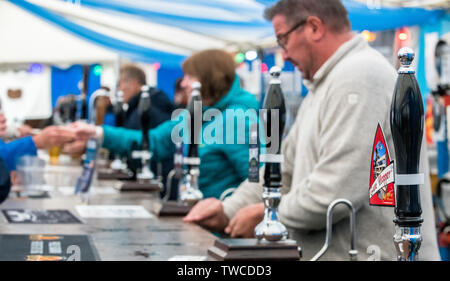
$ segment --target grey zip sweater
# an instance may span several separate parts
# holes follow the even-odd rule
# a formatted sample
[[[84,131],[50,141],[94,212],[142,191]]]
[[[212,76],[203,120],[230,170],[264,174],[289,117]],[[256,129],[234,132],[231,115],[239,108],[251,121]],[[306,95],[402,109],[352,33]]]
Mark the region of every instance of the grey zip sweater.
[[[303,251],[303,259],[308,260],[318,252],[325,241],[326,211],[329,204],[335,199],[344,198],[350,200],[357,209],[356,220],[358,260],[396,260],[396,255],[392,238],[394,233],[394,208],[369,206],[369,179],[373,141],[378,123],[380,123],[386,136],[391,157],[395,159],[389,124],[389,111],[397,74],[395,70],[383,56],[369,46],[361,36],[354,36],[351,40],[343,44],[321,67],[314,76],[312,81],[304,82],[310,91],[302,104],[294,124],[282,144],[284,162],[282,166],[283,186],[283,195],[279,208],[281,221],[288,227],[290,238],[297,240]],[[429,177],[425,176],[426,182],[421,188],[421,197],[424,223],[422,227],[423,242],[420,251],[420,260],[439,260]],[[321,260],[349,260],[350,239],[349,212],[345,206],[336,207],[333,217],[333,233],[331,245]],[[262,177],[259,184],[243,182],[231,197],[227,198],[223,203],[226,215],[231,219],[239,209],[249,204],[261,202],[262,186]],[[424,138],[421,156],[421,171],[429,176],[429,171]]]

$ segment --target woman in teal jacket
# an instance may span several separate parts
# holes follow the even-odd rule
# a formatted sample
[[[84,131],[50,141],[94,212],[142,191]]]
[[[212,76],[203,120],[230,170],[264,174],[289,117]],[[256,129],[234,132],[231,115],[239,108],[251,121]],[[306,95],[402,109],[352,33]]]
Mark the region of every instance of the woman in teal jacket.
[[[202,113],[220,113],[207,120],[203,117],[202,131],[205,133],[198,147],[198,152],[201,159],[199,181],[199,187],[205,198],[210,197],[220,198],[223,192],[238,185],[248,177],[249,148],[249,127],[257,122],[258,103],[254,96],[241,88],[239,79],[235,73],[235,63],[229,54],[220,50],[205,50],[197,53],[188,58],[183,64],[182,68],[185,75],[182,84],[190,93],[190,83],[197,80],[201,83]],[[140,144],[142,137],[141,131],[105,126],[95,129],[90,126],[80,126],[77,133],[79,137],[84,138],[95,135],[103,137],[102,146],[111,151],[122,154],[129,154],[133,143]],[[174,156],[175,146],[172,140],[172,133],[175,127],[186,123],[185,112],[176,116],[172,115],[172,119],[149,131],[150,149],[158,161]]]

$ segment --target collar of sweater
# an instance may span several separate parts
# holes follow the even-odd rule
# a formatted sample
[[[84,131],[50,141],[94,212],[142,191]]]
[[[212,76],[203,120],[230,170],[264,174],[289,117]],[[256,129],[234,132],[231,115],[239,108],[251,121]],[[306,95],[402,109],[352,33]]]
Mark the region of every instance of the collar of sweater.
[[[314,92],[314,90],[324,79],[329,73],[335,65],[345,57],[350,51],[367,43],[361,35],[355,35],[354,37],[340,46],[330,58],[324,63],[314,75],[312,81],[304,79],[304,85],[309,91]]]

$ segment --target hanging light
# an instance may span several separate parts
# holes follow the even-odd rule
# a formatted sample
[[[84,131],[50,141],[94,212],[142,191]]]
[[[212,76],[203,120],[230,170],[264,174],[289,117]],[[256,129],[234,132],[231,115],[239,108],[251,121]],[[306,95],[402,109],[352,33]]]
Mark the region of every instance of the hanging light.
[[[103,70],[101,65],[96,65],[93,70],[94,75],[99,76],[101,75]]]
[[[43,72],[43,66],[42,64],[34,63],[35,64],[31,64],[28,70],[28,72],[36,74],[39,74]]]
[[[245,59],[249,61],[251,61],[255,60],[258,56],[258,54],[256,50],[250,50],[245,53]]]
[[[398,38],[402,41],[404,41],[408,39],[408,35],[405,33],[399,33]]]
[[[245,59],[245,57],[244,53],[240,52],[236,54],[234,60],[235,58],[235,62],[238,64],[242,63]]]
[[[398,32],[397,36],[400,41],[405,41],[409,39],[409,30],[406,28],[401,28]]]
[[[157,62],[153,64],[153,68],[156,72],[157,71],[161,68],[161,64],[158,62]]]
[[[375,41],[376,37],[376,34],[367,30],[365,30],[361,32],[361,34],[365,40],[365,41],[370,42],[371,42]]]
[[[267,73],[268,71],[268,67],[266,63],[261,63],[261,73]]]

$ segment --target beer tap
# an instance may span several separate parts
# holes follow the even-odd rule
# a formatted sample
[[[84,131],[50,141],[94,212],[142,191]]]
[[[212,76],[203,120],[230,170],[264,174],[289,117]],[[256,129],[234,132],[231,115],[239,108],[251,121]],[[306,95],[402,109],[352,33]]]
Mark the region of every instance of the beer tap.
[[[150,116],[148,112],[149,112],[151,106],[150,91],[149,93],[150,87],[146,85],[143,85],[141,91],[142,91],[139,102],[138,107],[138,113],[140,117],[141,124],[142,140],[140,150],[134,151],[132,153],[132,158],[141,159],[141,171],[137,175],[137,180],[150,180],[154,179],[154,175],[150,168],[150,162],[152,155],[150,151],[150,142],[148,132],[150,128],[149,127]]]
[[[347,206],[350,210],[350,224],[351,240],[350,242],[351,246],[349,251],[350,261],[356,261],[358,252],[355,245],[356,243],[356,212],[352,204],[349,200],[343,199],[337,199],[330,203],[327,210],[326,225],[326,238],[325,242],[323,246],[320,250],[310,261],[316,261],[320,259],[327,250],[331,242],[332,234],[332,217],[334,208],[339,204],[343,204]]]
[[[444,178],[449,169],[449,160],[448,139],[446,125],[448,121],[446,117],[446,108],[449,104],[450,86],[450,46],[444,40],[440,40],[437,44],[435,50],[435,63],[437,74],[436,85],[432,86],[432,91],[431,92],[433,100],[432,105],[433,127],[434,128],[433,137],[436,146],[437,156],[437,174],[439,179]]]
[[[120,88],[121,74],[120,76],[121,64],[121,59],[119,56],[117,60],[116,60],[114,65],[116,77],[116,81],[113,98],[113,106],[112,108],[114,113],[115,119],[115,126],[118,127],[123,127],[125,119],[125,113],[123,99],[123,92]]]
[[[115,116],[115,123],[116,127],[123,127],[125,117],[124,116],[125,114],[124,109],[123,96],[123,92],[118,90],[115,96],[115,99],[113,107],[113,111]]]
[[[391,105],[390,114],[390,124],[395,150],[396,164],[395,184],[397,187],[395,214],[395,234],[393,238],[395,247],[397,252],[397,260],[402,261],[414,261],[418,260],[418,251],[421,245],[422,239],[420,228],[423,221],[421,214],[422,212],[420,198],[420,186],[424,181],[424,175],[419,173],[420,154],[424,127],[424,110],[421,93],[411,65],[414,58],[414,53],[412,49],[408,48],[401,48],[398,55],[401,65],[398,71],[398,76]]]
[[[106,89],[100,88],[93,93],[89,99],[89,110],[88,114],[89,118],[88,119],[89,123],[94,124],[95,124],[96,120],[97,111],[96,108],[96,102],[97,98],[102,97],[109,97],[109,93]]]
[[[166,192],[163,198],[163,202],[167,202],[169,199],[171,193],[172,187],[172,181],[174,178],[180,181],[183,177],[184,172],[183,165],[183,144],[180,142],[176,142],[175,145],[174,163],[174,167],[168,174],[166,182]]]
[[[432,92],[434,94],[440,96],[448,95],[450,90],[450,45],[444,40],[440,40],[437,45],[435,51],[436,68],[438,77],[437,89]]]
[[[83,169],[82,174],[77,181],[75,190],[75,194],[80,193],[83,202],[88,204],[88,194],[96,166],[97,150],[98,152],[99,145],[98,141],[94,138],[90,138],[87,143],[86,157],[83,163]],[[108,92],[104,89],[99,89],[90,96],[89,102],[88,122],[94,124],[95,124],[96,114],[95,106],[95,102],[98,97],[104,96],[108,97],[109,96]]]
[[[112,101],[112,108],[115,118],[115,126],[118,127],[123,127],[125,117],[125,113],[123,107],[124,106],[123,101],[123,92],[119,90],[117,90],[118,86],[117,84],[115,94],[113,95],[114,99]],[[114,160],[112,161],[110,166],[112,170],[119,171],[125,171],[129,175],[128,176],[132,175],[131,171],[128,170],[127,163],[121,159],[120,155],[116,154],[113,154],[113,156]]]
[[[77,121],[80,120],[87,120],[86,115],[86,109],[85,111],[86,105],[86,98],[84,94],[82,92],[81,94],[76,96],[76,114],[75,118]]]
[[[267,135],[272,137],[277,133],[279,146],[275,148],[275,154],[269,154],[261,155],[261,160],[265,162],[264,179],[264,190],[262,196],[265,206],[265,212],[263,220],[255,227],[255,235],[258,240],[264,239],[268,241],[275,241],[286,240],[288,235],[287,229],[280,221],[278,214],[278,208],[281,198],[281,169],[282,155],[280,154],[281,140],[285,124],[286,112],[284,97],[281,88],[281,81],[279,78],[281,74],[281,69],[275,65],[270,71],[271,79],[269,89],[263,103],[263,110],[265,110],[265,128]],[[266,153],[268,152],[266,143]]]
[[[83,77],[79,84],[80,91],[80,95],[77,96],[76,111],[76,120],[86,120],[88,119],[88,115],[89,113],[87,112],[88,108],[87,101],[88,83],[89,69],[90,67],[87,65],[83,65]]]
[[[179,187],[179,202],[184,205],[192,206],[202,199],[203,195],[198,186],[198,183],[200,159],[198,153],[198,142],[201,126],[195,126],[195,113],[200,109],[200,115],[203,110],[195,105],[201,102],[201,93],[200,95],[201,85],[199,82],[193,82],[192,87],[191,99],[188,107],[188,111],[190,115],[189,129],[190,135],[190,143],[188,153],[188,157],[183,158],[183,164],[187,165],[187,170],[185,170],[183,178],[180,182]]]
[[[156,178],[150,167],[152,156],[152,154],[150,150],[151,146],[149,135],[150,123],[150,116],[149,112],[151,107],[150,87],[145,85],[141,89],[141,93],[137,110],[141,125],[141,143],[139,146],[135,141],[132,145],[131,159],[136,160],[131,162],[130,168],[133,172],[133,180],[125,181],[120,188],[121,191],[162,191],[163,185],[160,179]]]
[[[260,161],[265,163],[263,178],[263,190],[262,197],[265,206],[264,219],[254,228],[255,239],[247,239],[225,238],[216,240],[213,246],[208,249],[208,257],[214,260],[234,261],[251,260],[275,260],[298,261],[302,255],[302,251],[296,240],[288,239],[288,232],[286,227],[281,223],[278,213],[278,209],[281,199],[282,176],[281,171],[281,164],[283,160],[280,150],[281,140],[285,126],[286,114],[286,108],[280,80],[281,70],[279,67],[273,66],[270,71],[271,76],[270,85],[267,93],[264,99],[262,108],[259,115],[260,119],[264,121],[265,135],[271,137],[265,139],[259,137],[262,145],[265,145],[264,154],[259,155]],[[257,135],[260,127],[250,126],[250,141],[253,145],[249,147],[249,157],[255,168],[259,166],[258,161],[251,160],[259,154],[254,144],[258,144],[258,137]],[[255,177],[258,173],[249,173]],[[255,178],[255,183],[259,180]]]

